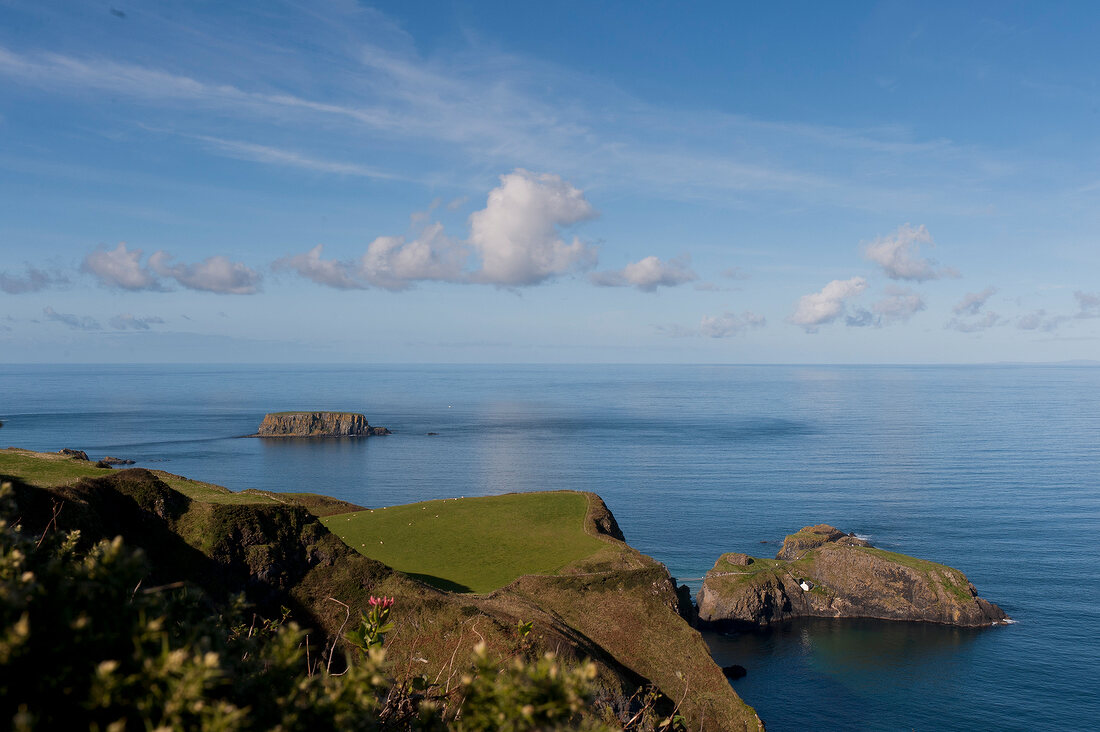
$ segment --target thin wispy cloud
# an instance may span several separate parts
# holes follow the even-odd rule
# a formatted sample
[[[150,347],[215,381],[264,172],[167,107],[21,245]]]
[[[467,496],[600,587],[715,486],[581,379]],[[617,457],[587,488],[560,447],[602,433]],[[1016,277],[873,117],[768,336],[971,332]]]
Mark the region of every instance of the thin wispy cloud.
[[[165,323],[164,319],[156,316],[137,317],[129,313],[123,313],[113,317],[108,321],[108,325],[112,328],[118,330],[133,330],[142,331],[149,330],[152,325],[159,325]]]
[[[766,326],[766,319],[763,315],[750,311],[745,311],[739,314],[728,311],[715,315],[704,315],[697,326],[693,327],[678,325],[666,325],[656,326],[657,332],[667,336],[679,338],[702,337],[717,339],[726,338],[742,335],[751,329],[760,328]]]
[[[6,272],[0,272],[0,291],[10,294],[21,294],[38,292],[50,288],[69,285],[69,278],[60,274],[33,267],[28,265],[23,275],[10,274]]]
[[[1039,309],[1016,318],[1016,328],[1022,330],[1036,330],[1044,332],[1054,332],[1064,323],[1071,320],[1070,316],[1054,314],[1049,313],[1044,309]]]
[[[957,304],[953,306],[952,310],[956,315],[965,316],[973,316],[978,314],[986,304],[990,297],[996,293],[997,289],[991,286],[979,292],[966,293],[963,298]]]
[[[1074,296],[1078,307],[1078,311],[1074,318],[1083,319],[1100,318],[1100,293],[1093,294],[1080,291],[1075,291]]]
[[[327,160],[310,157],[299,152],[263,145],[202,135],[186,135],[205,143],[217,152],[233,158],[260,163],[296,168],[309,171],[346,176],[351,176],[383,180],[392,180],[407,179],[407,177],[389,173],[369,166],[348,162]]]
[[[74,330],[89,331],[101,330],[101,324],[92,317],[58,312],[51,306],[47,306],[43,309],[43,313],[47,321],[60,323]]]
[[[181,134],[203,141],[212,153],[255,162],[344,175],[386,179],[396,175],[371,164],[369,151],[386,141],[429,142],[448,154],[460,153],[473,160],[551,169],[621,186],[640,187],[678,198],[720,198],[732,191],[751,197],[782,192],[833,205],[880,209],[918,198],[927,203],[928,192],[905,186],[888,187],[830,168],[814,171],[801,166],[808,150],[856,151],[871,157],[905,158],[907,166],[920,165],[942,153],[956,167],[965,156],[947,140],[913,141],[905,132],[888,128],[848,130],[834,127],[759,120],[742,115],[702,110],[683,111],[650,105],[600,81],[520,57],[478,47],[444,58],[426,59],[359,36],[353,44],[333,43],[331,47],[357,49],[338,64],[323,86],[336,93],[314,96],[317,85],[299,84],[300,90],[287,89],[287,78],[308,79],[321,72],[293,54],[279,60],[287,64],[301,64],[293,77],[272,77],[270,68],[255,68],[256,90],[226,82],[216,70],[202,67],[189,74],[124,63],[108,58],[0,49],[0,74],[59,93],[111,92],[145,106],[208,110],[276,128],[340,128],[344,138],[364,145],[363,130],[379,135],[362,160],[345,161],[278,143],[253,139],[246,142],[211,133],[200,124],[180,119]],[[688,148],[661,142],[670,127],[691,132],[700,144]],[[548,84],[573,93],[545,94]],[[958,207],[958,199],[943,197],[943,205]]]

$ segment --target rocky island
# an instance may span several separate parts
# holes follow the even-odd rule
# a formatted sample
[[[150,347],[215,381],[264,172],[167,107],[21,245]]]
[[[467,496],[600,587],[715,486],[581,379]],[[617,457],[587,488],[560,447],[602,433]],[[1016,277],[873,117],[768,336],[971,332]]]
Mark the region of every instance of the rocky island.
[[[932,622],[967,627],[989,626],[1006,621],[1004,610],[978,596],[976,589],[959,569],[875,548],[866,541],[822,523],[787,536],[775,560],[734,553],[723,554],[707,574],[697,598],[699,624],[705,626],[762,626],[800,617],[865,618]]]
[[[392,434],[387,428],[369,425],[365,416],[358,413],[317,411],[319,412],[292,411],[266,414],[257,431],[252,437],[362,437]]]

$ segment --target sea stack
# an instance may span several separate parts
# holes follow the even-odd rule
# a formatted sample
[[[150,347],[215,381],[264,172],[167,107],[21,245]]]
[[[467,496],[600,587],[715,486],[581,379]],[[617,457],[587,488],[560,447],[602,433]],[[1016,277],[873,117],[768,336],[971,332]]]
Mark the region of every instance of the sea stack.
[[[751,558],[743,554],[726,554],[719,558],[705,579],[698,597],[698,616],[701,626],[761,626],[801,617],[860,618],[929,622],[968,627],[981,627],[1005,622],[1006,614],[999,607],[978,596],[977,591],[961,571],[947,566],[874,548],[868,542],[825,524],[806,527],[787,537],[776,559]]]
[[[288,412],[270,413],[265,416],[254,437],[361,437],[392,434],[387,428],[369,425],[364,414],[345,412],[302,412]]]

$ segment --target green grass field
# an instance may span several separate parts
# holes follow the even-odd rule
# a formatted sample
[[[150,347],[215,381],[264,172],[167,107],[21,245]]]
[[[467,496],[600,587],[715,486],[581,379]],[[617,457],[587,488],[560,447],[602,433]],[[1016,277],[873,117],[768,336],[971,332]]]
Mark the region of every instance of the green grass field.
[[[437,587],[453,591],[483,593],[495,590],[526,574],[554,574],[567,565],[588,557],[609,545],[583,530],[589,502],[585,494],[557,491],[474,498],[448,499],[333,515],[321,519],[328,528],[361,553]]]

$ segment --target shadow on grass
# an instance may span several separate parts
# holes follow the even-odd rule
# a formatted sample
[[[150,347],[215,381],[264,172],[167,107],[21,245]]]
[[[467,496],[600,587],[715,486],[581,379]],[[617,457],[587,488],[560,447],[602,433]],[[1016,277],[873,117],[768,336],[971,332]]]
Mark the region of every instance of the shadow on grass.
[[[408,576],[442,590],[459,593],[469,593],[474,591],[469,587],[447,579],[427,574],[406,572]]]

